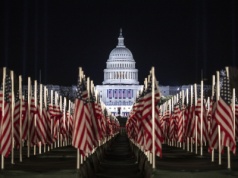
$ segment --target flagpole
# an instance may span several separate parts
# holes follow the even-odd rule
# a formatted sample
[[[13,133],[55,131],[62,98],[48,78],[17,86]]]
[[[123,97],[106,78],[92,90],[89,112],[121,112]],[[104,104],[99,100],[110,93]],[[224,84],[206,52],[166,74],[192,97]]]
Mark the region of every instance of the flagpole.
[[[6,67],[3,67],[3,92],[2,107],[2,118],[4,117],[4,116],[5,110],[4,112],[5,108],[5,85],[6,71]],[[4,157],[2,153],[1,158],[1,168],[3,171],[4,167]],[[1,121],[1,123],[0,128],[1,126],[0,130],[2,136],[2,132],[3,118]],[[0,148],[2,147],[2,143],[0,141]]]
[[[34,105],[36,109],[37,107],[37,80],[34,80]],[[33,120],[34,118],[34,127],[35,127],[34,131],[35,133],[36,131],[36,126],[37,128],[36,123],[36,115],[35,113]],[[34,155],[36,155],[36,144],[34,143]],[[34,136],[34,140],[35,142],[35,134],[34,132],[33,138]]]
[[[197,132],[198,128],[197,130],[198,122],[198,118],[195,114],[195,154],[197,154],[197,149],[198,143],[197,144],[198,141],[198,137],[197,139],[198,136],[198,132],[197,134],[198,130]],[[194,103],[196,109],[197,103],[197,85],[195,82],[194,87],[195,101],[195,105]]]
[[[44,96],[44,108],[46,111],[47,107],[47,96],[45,95],[48,95],[47,89],[45,85],[43,90]],[[47,150],[46,151],[48,145],[48,152],[50,147],[49,146],[48,144],[47,146],[47,141],[44,146],[44,154]],[[46,122],[49,122],[45,120],[45,124],[48,125],[48,123]],[[47,127],[48,129],[48,126]]]
[[[238,128],[235,127],[235,88],[233,88],[232,101],[232,105],[233,117],[233,121],[234,133],[233,131],[234,135],[234,139],[235,137],[236,130],[234,130]]]
[[[19,161],[22,162],[22,77],[20,74],[19,79],[19,94],[20,110],[20,124],[19,128],[20,138],[19,142],[20,146],[19,151],[20,156],[19,157]]]
[[[186,90],[186,104],[188,108],[188,87]],[[189,151],[189,138],[186,134],[187,144],[187,151]],[[186,119],[188,120],[190,118],[187,117]],[[187,120],[186,122],[188,122]],[[187,127],[187,126],[186,125],[186,127]],[[187,130],[187,129],[186,128],[186,130]]]
[[[53,148],[57,148],[57,138],[55,138],[55,130],[57,125],[55,115],[52,120],[52,124],[51,122],[52,126],[52,135],[54,140],[53,147]],[[53,109],[55,112],[56,104],[56,99],[57,95],[56,97],[56,92],[55,92],[52,90],[51,89],[52,93],[52,105],[54,109]]]
[[[67,137],[66,122],[66,97],[64,97],[63,113],[63,128],[65,129],[65,133],[63,134],[66,134],[64,139],[63,140],[63,146],[66,146],[67,144]]]
[[[174,104],[174,97],[172,97],[171,100],[171,115],[173,112],[174,106],[173,108]],[[173,136],[171,136],[170,146],[174,146],[173,141]]]
[[[220,125],[218,125],[218,143],[219,157],[219,165],[221,165],[221,136],[220,129]],[[217,76],[217,80],[216,84],[217,88],[216,86],[217,91],[216,92],[216,101],[218,101],[220,96],[220,80],[219,71],[216,72]]]
[[[80,152],[78,147],[77,150],[77,165],[76,166],[79,171],[80,168]],[[81,85],[82,79],[82,74],[83,76],[82,71],[82,67],[79,67],[79,81]]]
[[[180,91],[178,95],[177,93],[177,104],[181,98],[182,101],[182,91]],[[178,147],[182,148],[182,141],[179,137],[178,139],[179,139],[178,142]],[[183,121],[182,114],[180,119],[182,120],[182,124],[179,126],[182,127],[182,131],[183,131]],[[181,114],[182,112],[182,108],[179,107]],[[181,134],[184,132],[180,132],[182,133],[178,133]],[[180,138],[182,136],[179,135]]]
[[[68,102],[68,111],[69,115],[67,120],[68,128],[68,133],[70,133],[70,119],[71,113],[70,109],[71,107],[71,103],[69,99]],[[70,144],[70,137],[68,137],[68,144]]]
[[[200,134],[200,154],[202,157],[203,153],[203,79],[201,82],[201,91],[200,89],[201,95],[201,109],[200,116],[201,114],[200,119],[200,123],[201,121],[200,125],[201,124],[200,128],[201,126],[200,132],[201,136]]]
[[[184,114],[184,108],[185,110],[184,105],[184,99],[185,97],[184,96],[185,94],[183,89],[181,95],[182,93],[182,138],[183,146],[183,150],[185,150],[186,144],[185,140],[183,139],[185,139],[184,134],[185,136],[185,123],[184,119],[185,121]]]
[[[12,143],[11,148],[11,164],[14,164],[14,115],[15,103],[14,88],[14,73],[11,69],[10,73],[11,81],[11,130],[12,128],[11,133],[11,145]]]
[[[178,144],[177,139],[177,133],[178,133],[176,129],[176,132],[174,130],[174,143],[173,141],[174,146],[178,147],[178,145],[177,142]],[[174,95],[173,100],[173,111],[175,111],[175,102],[177,105],[177,97],[178,99],[177,95],[178,94]],[[176,119],[178,118],[175,118],[175,123],[177,126],[177,122]],[[175,132],[176,133],[176,137],[175,134]],[[176,110],[176,112],[177,112],[177,111]]]
[[[231,167],[231,163],[230,154],[230,148],[231,147],[227,146],[227,158],[228,156],[227,160],[228,164],[228,169],[232,168]],[[225,67],[226,73],[228,79],[229,81],[229,68],[227,67]],[[229,87],[230,87],[230,86],[229,85]],[[229,89],[230,91],[230,88]]]
[[[31,91],[32,93],[31,88],[31,79],[32,78],[28,77],[28,94],[27,92],[28,96],[28,107],[27,111],[28,117],[28,122],[27,137],[28,137],[27,144],[27,156],[29,159],[30,155],[30,109],[31,105],[30,107],[31,103]]]
[[[40,106],[40,114],[39,112],[40,118],[38,118],[38,123],[39,121],[39,119],[42,118],[42,106],[43,108],[42,102],[43,104],[42,99],[42,90],[43,88],[41,83],[40,86],[40,94],[39,92],[40,98],[40,102],[39,100],[40,104],[39,102]],[[41,148],[42,150],[42,139],[39,143],[39,154],[43,153],[42,152]]]
[[[54,137],[53,126],[54,122],[53,124],[54,119],[52,118],[50,119],[51,125],[50,127],[51,131],[51,136],[52,138],[51,149],[55,148],[54,147]],[[53,106],[53,90],[49,91],[52,92],[50,94],[51,98],[50,96],[51,101],[51,103],[50,101],[52,108]]]
[[[208,124],[208,128],[207,126],[208,132],[208,136],[209,138],[209,134],[211,127],[211,119],[208,123],[208,117],[211,107],[211,99],[208,95],[207,100],[205,107],[206,105],[206,117]],[[209,143],[209,139],[208,142],[208,146],[210,146]]]
[[[215,75],[213,75],[212,78],[212,98],[214,101],[213,97],[214,99],[214,93],[215,93],[214,89],[215,85]],[[212,153],[211,161],[214,162],[214,148],[212,148],[212,152],[211,155]],[[213,100],[213,106],[215,104]],[[210,109],[210,108],[209,107],[209,109]],[[211,122],[210,121],[210,123],[211,123]]]
[[[90,77],[87,77],[87,98],[91,97],[89,96],[90,94]],[[84,161],[86,161],[86,158],[91,154],[89,153],[85,155],[87,156],[84,157]],[[91,107],[91,106],[90,105],[90,107]]]
[[[172,113],[172,98],[171,98],[168,103],[169,105],[169,115],[170,113],[169,117],[170,115],[169,121],[169,125],[170,125],[170,121]],[[170,138],[168,138],[168,145],[172,146],[171,145]],[[169,127],[170,127],[171,126],[169,126]],[[168,132],[169,132],[169,131],[168,130]]]
[[[59,135],[59,147],[62,147],[63,143],[63,137],[61,131],[61,122],[60,124],[61,120],[60,122],[61,118],[60,117],[59,122],[59,128],[58,126],[59,130],[59,133],[58,131]],[[60,109],[62,112],[62,103],[63,105],[62,100],[62,96],[59,96],[60,100],[59,107],[60,105]]]
[[[155,75],[154,68],[153,66],[151,70],[152,76],[152,145],[153,143],[152,148],[153,148],[152,153],[153,159],[152,157],[153,165],[152,163],[152,167],[154,170],[156,166],[155,165],[155,160],[156,156],[155,155],[155,97],[154,99],[155,95],[154,97],[155,89]]]
[[[59,146],[60,140],[59,125],[59,119],[57,119],[56,122],[56,131],[59,131],[55,134],[57,134],[57,141],[54,143],[56,143],[56,147],[59,147],[60,145]],[[59,96],[57,92],[55,90],[55,106],[57,106],[57,109],[60,104],[58,102],[58,98]]]
[[[144,151],[144,152],[147,157],[147,158],[152,165],[152,161],[149,156],[147,151],[145,151],[145,148]],[[147,86],[147,78],[145,78],[144,83],[144,89],[146,92]],[[144,148],[144,146],[142,147]]]
[[[191,109],[193,109],[193,85],[191,85],[191,91],[190,100],[191,102],[190,101],[191,105]],[[193,152],[193,139],[194,138],[190,137],[191,141],[190,140],[191,152]],[[193,119],[192,117],[191,119]]]

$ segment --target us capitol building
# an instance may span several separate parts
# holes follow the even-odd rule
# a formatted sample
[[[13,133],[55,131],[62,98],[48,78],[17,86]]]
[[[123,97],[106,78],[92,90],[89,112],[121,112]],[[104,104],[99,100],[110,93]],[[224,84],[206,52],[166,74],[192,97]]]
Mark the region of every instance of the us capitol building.
[[[118,39],[118,45],[112,50],[106,63],[106,69],[104,69],[104,80],[101,85],[97,85],[96,89],[100,96],[102,102],[106,105],[107,109],[112,114],[116,116],[127,116],[130,112],[137,96],[138,92],[143,89],[143,85],[139,85],[138,76],[138,71],[135,67],[135,61],[131,52],[124,44],[124,39],[122,35],[122,29],[120,32]],[[76,96],[76,86],[74,85],[71,87],[67,87],[55,85],[47,85],[47,89],[56,91],[72,100],[74,100]],[[171,96],[178,94],[182,90],[190,89],[192,85],[170,86],[164,86],[159,84],[160,91],[162,96],[166,97]],[[211,85],[204,85],[204,89],[207,91],[211,90]],[[200,87],[198,83],[198,88]]]
[[[108,110],[114,115],[127,116],[131,110],[133,104],[139,91],[143,89],[143,85],[139,85],[138,76],[138,71],[135,67],[135,61],[131,52],[124,44],[124,39],[122,35],[122,30],[120,30],[120,34],[118,38],[118,45],[112,50],[106,63],[106,69],[104,69],[104,81],[101,83],[104,85],[96,85],[96,89],[99,93],[102,101],[106,106]]]

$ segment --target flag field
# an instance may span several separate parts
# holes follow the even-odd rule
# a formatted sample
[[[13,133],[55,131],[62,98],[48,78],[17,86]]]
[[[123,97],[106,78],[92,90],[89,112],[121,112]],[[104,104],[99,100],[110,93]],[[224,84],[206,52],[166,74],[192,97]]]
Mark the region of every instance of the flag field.
[[[202,178],[210,177],[216,175],[220,178],[230,177],[234,177],[238,176],[238,158],[231,154],[232,169],[228,170],[225,163],[227,159],[225,155],[222,157],[224,164],[220,165],[217,164],[218,156],[215,152],[215,161],[213,164],[211,161],[211,157],[209,153],[207,153],[207,149],[208,148],[204,147],[204,155],[202,156],[187,151],[180,148],[163,144],[163,157],[161,158],[157,157],[156,162],[156,170],[153,175],[157,178],[177,177],[179,174],[182,177],[204,177]],[[0,170],[0,178],[11,177],[29,177],[33,178],[44,177],[58,177],[63,178],[80,177],[81,173],[75,169],[76,162],[77,152],[75,148],[71,146],[67,146],[63,147],[55,148],[50,151],[45,153],[35,155],[31,155],[30,158],[27,158],[27,147],[23,147],[23,162],[19,162],[19,155],[17,150],[15,150],[15,164],[11,164],[11,160],[10,157],[5,159],[5,170]],[[93,166],[90,168],[93,169]],[[31,151],[33,152],[33,148]]]

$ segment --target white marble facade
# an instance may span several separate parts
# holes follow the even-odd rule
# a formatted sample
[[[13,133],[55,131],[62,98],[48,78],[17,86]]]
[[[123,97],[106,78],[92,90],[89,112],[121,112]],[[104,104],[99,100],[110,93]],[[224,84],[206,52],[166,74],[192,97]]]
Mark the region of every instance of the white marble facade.
[[[135,67],[135,61],[131,52],[124,44],[124,39],[122,35],[122,30],[120,30],[120,34],[118,38],[118,45],[112,50],[106,63],[106,69],[104,69],[104,81],[101,83],[104,85],[97,85],[96,90],[100,93],[100,97],[102,101],[103,101],[107,108],[113,115],[118,116],[118,115],[123,116],[127,116],[131,110],[133,104],[135,100],[139,90],[141,90],[143,86],[139,85],[138,76],[138,71]]]

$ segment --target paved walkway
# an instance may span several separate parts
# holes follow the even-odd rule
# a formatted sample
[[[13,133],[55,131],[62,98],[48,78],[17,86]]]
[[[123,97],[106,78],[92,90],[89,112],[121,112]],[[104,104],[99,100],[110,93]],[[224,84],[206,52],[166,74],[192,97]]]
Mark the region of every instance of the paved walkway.
[[[143,174],[142,170],[139,169],[139,165],[134,154],[131,149],[129,141],[126,135],[120,134],[112,141],[111,145],[110,145],[105,151],[103,158],[100,162],[99,170],[96,174],[96,178],[143,178]]]

